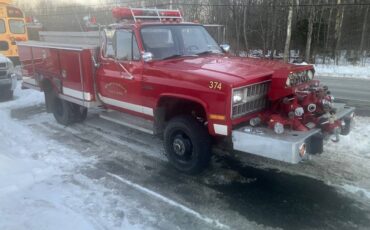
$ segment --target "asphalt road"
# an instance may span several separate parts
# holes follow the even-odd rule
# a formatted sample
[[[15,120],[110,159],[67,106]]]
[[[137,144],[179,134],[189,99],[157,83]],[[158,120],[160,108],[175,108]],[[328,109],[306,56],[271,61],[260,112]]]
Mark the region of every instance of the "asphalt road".
[[[355,106],[358,114],[370,116],[370,80],[359,79],[349,78],[343,78],[329,77],[319,76],[318,78],[321,82],[329,87],[329,89],[338,102],[344,102],[352,106]]]

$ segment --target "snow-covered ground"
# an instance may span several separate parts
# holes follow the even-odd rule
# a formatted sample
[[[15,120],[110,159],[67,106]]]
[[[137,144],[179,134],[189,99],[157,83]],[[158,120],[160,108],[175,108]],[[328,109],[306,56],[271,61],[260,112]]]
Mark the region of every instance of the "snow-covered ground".
[[[344,65],[337,65],[329,64],[331,65],[323,64],[316,64],[315,67],[316,74],[319,76],[339,77],[354,78],[366,79],[370,79],[370,64],[365,66]]]
[[[84,165],[94,164],[94,157],[87,157],[67,147],[34,132],[27,126],[11,119],[10,114],[11,109],[43,103],[43,94],[32,90],[22,91],[17,89],[15,93],[16,100],[0,103],[0,226],[1,230],[25,230],[84,229],[88,230],[97,229],[138,229],[149,228],[144,226],[136,218],[124,218],[125,209],[135,209],[135,204],[129,200],[114,204],[112,200],[115,195],[108,189],[98,185],[92,180],[79,173],[79,168]]]

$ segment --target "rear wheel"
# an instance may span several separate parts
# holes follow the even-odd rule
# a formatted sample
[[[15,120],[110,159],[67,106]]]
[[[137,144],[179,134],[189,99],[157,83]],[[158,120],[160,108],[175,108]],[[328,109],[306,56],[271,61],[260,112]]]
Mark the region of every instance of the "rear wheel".
[[[14,94],[13,90],[7,89],[9,90],[0,91],[0,97],[1,99],[10,100],[13,98],[13,94]]]
[[[61,99],[55,95],[54,95],[52,99],[51,106],[52,106],[51,110],[55,118],[59,124],[66,125],[66,126],[72,123],[73,123],[73,112],[70,103],[62,99]]]
[[[7,93],[6,98],[10,100],[13,99],[14,91],[13,90],[9,90]]]
[[[47,97],[48,97],[47,103],[50,103],[51,111],[53,114],[58,123],[62,124],[63,125],[69,125],[75,122],[81,122],[85,120],[87,116],[87,108],[81,106],[64,100],[55,95],[55,93],[49,93]]]
[[[164,131],[164,145],[167,156],[171,164],[179,171],[190,174],[196,174],[201,172],[208,166],[211,156],[211,143],[209,134],[204,126],[191,116],[182,116],[171,119]]]
[[[87,115],[88,109],[82,106],[75,104],[71,103],[72,110],[74,118],[74,121],[77,122],[83,122],[87,117]]]

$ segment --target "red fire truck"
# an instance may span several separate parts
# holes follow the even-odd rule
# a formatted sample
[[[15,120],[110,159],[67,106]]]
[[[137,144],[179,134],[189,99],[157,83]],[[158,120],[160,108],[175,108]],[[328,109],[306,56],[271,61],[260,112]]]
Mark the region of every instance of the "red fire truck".
[[[179,10],[171,10],[127,8],[122,7],[113,9],[113,15],[118,21],[101,31],[100,45],[68,44],[28,41],[19,44],[19,52],[24,78],[22,86],[44,91],[47,111],[52,113],[59,123],[64,125],[84,121],[88,108],[100,107],[105,110],[99,115],[105,119],[139,130],[162,137],[166,154],[175,168],[185,173],[198,173],[206,167],[210,160],[212,146],[221,145],[226,148],[290,163],[298,163],[310,154],[322,153],[325,140],[339,141],[339,135],[345,135],[349,133],[354,114],[354,108],[334,102],[328,88],[315,79],[313,66],[288,64],[278,61],[234,57],[228,53],[229,45],[218,45],[202,25],[184,22]]]

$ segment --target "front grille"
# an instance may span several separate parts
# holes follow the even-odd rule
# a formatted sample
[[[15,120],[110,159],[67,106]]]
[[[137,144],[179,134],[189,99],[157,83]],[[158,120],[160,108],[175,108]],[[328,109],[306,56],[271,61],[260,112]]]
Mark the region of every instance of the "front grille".
[[[2,62],[1,64],[0,62],[0,69],[6,69],[7,67],[7,63],[6,62]]]
[[[232,106],[232,117],[235,118],[240,117],[244,115],[264,109],[267,105],[268,100],[267,99],[267,94],[269,90],[270,86],[270,81],[267,82],[259,83],[252,85],[248,86],[243,89],[244,93],[244,98],[243,102],[237,104]]]
[[[0,79],[4,79],[8,78],[7,73],[7,71],[2,71],[4,70],[0,71]]]

